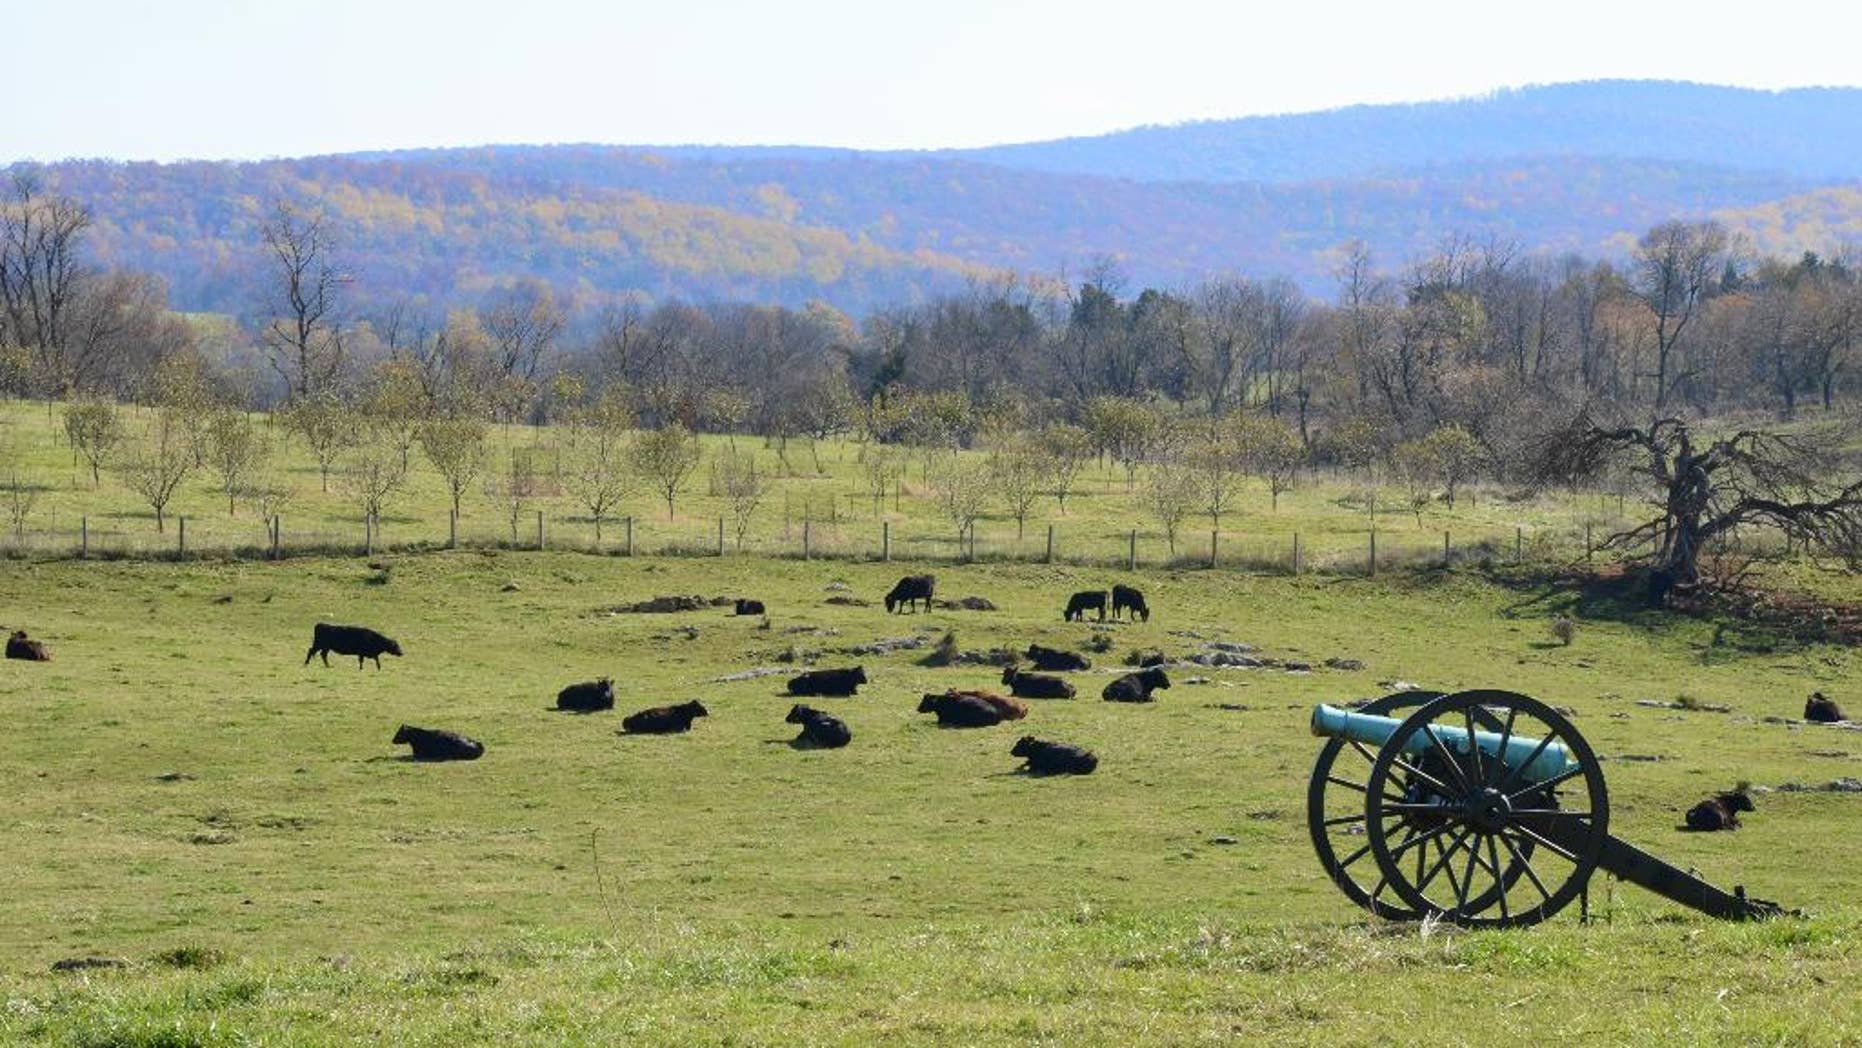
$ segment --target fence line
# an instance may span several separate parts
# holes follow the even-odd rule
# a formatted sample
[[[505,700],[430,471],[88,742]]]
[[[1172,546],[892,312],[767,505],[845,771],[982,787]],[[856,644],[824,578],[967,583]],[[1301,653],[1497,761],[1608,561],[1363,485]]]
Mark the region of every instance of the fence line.
[[[226,527],[204,536],[185,516],[172,517],[163,531],[123,527],[118,517],[70,522],[0,535],[0,555],[49,559],[177,559],[221,557],[275,559],[312,555],[356,556],[444,549],[549,549],[615,556],[737,556],[876,561],[1051,563],[1136,568],[1224,567],[1295,574],[1306,572],[1375,576],[1380,570],[1591,561],[1600,551],[1614,558],[1650,553],[1654,537],[1632,550],[1603,549],[1593,521],[1556,528],[1494,528],[1464,532],[1402,529],[1304,530],[1255,536],[1244,530],[1180,530],[1173,548],[1169,539],[1130,528],[1072,531],[1052,524],[1029,531],[969,529],[945,534],[924,525],[909,531],[890,521],[820,521],[804,518],[789,533],[738,537],[726,519],[672,523],[628,516],[595,522],[585,517],[550,517],[538,510],[532,520],[448,517],[438,528],[420,521],[375,518],[300,526],[287,516],[251,521],[229,536]],[[1773,531],[1747,531],[1722,546],[1723,550],[1758,555],[1792,552],[1788,537]],[[1622,522],[1610,522],[1608,532],[1622,531]]]

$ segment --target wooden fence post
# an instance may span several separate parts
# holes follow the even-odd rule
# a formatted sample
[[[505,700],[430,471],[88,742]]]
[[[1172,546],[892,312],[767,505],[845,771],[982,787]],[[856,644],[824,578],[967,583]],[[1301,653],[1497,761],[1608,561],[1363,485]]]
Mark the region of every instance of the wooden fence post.
[[[186,524],[187,518],[181,515],[178,519],[178,551],[180,556],[184,558],[186,554]]]
[[[1129,533],[1128,542],[1128,570],[1136,570],[1136,532],[1133,528]]]
[[[725,555],[725,520],[721,515],[717,522],[717,555],[721,557]]]
[[[88,517],[81,517],[80,528],[80,560],[88,557]]]
[[[1445,529],[1443,535],[1443,567],[1446,568],[1450,566],[1451,560],[1451,538],[1449,529]]]
[[[1368,573],[1370,577],[1375,577],[1377,568],[1377,545],[1376,540],[1377,534],[1374,528],[1369,532],[1369,552]]]
[[[811,520],[805,516],[803,523],[802,541],[803,539],[803,555],[805,561],[812,559],[811,526]]]
[[[372,556],[373,552],[374,539],[373,526],[374,516],[372,512],[365,512],[365,537],[364,548],[365,556]]]
[[[1515,565],[1523,563],[1523,528],[1516,525],[1515,560]]]
[[[457,549],[457,535],[458,513],[456,509],[449,509],[449,530],[448,549]]]
[[[1218,529],[1211,528],[1210,549],[1208,567],[1212,569],[1216,567],[1218,562]]]
[[[1044,563],[1050,564],[1053,563],[1055,542],[1055,526],[1050,523],[1047,527],[1046,542],[1046,547],[1044,559]]]
[[[882,521],[882,537],[881,558],[882,562],[890,562],[890,521]]]
[[[1293,534],[1292,557],[1292,571],[1295,576],[1301,574],[1301,550],[1299,533],[1297,531]]]
[[[1593,552],[1592,523],[1587,521],[1585,527],[1585,554],[1587,563],[1592,561]]]
[[[281,515],[274,514],[271,521],[271,551],[272,559],[279,559],[279,551],[281,538],[282,522]]]
[[[537,510],[537,548],[540,552],[545,549],[546,543],[544,510]]]
[[[624,549],[625,555],[630,557],[634,555],[634,519],[631,515],[625,518],[625,534]]]

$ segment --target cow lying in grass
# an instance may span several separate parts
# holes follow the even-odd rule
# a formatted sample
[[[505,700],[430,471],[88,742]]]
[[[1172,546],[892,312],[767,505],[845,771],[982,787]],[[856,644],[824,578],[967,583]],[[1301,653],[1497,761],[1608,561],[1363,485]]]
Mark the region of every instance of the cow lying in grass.
[[[971,697],[981,700],[996,709],[1002,720],[1020,720],[1027,716],[1028,708],[1026,704],[1016,699],[985,691],[968,689],[950,689],[946,694]]]
[[[1049,648],[1039,645],[1031,644],[1026,651],[1026,656],[1036,669],[1050,672],[1083,671],[1091,668],[1091,662],[1084,656],[1073,652]]]
[[[1120,677],[1108,684],[1102,693],[1102,698],[1107,701],[1138,703],[1154,702],[1152,694],[1156,689],[1166,689],[1171,686],[1163,667],[1154,667]]]
[[[5,647],[5,658],[9,659],[40,662],[51,661],[51,657],[43,642],[29,638],[24,629],[13,632],[7,639]]]
[[[615,702],[611,678],[602,678],[597,681],[573,684],[562,689],[557,695],[557,709],[569,711],[588,712],[613,709]]]
[[[623,719],[622,725],[625,732],[631,734],[659,734],[688,732],[696,718],[708,716],[708,711],[700,702],[693,700],[681,704],[650,708],[636,712]]]
[[[484,744],[455,732],[402,725],[392,739],[393,744],[405,744],[411,746],[413,759],[420,761],[477,760],[484,751]]]
[[[1706,832],[1737,829],[1739,825],[1737,814],[1741,812],[1754,812],[1755,808],[1744,784],[1732,790],[1720,793],[1697,804],[1685,814],[1685,827],[1691,831]]]
[[[763,601],[746,599],[736,599],[733,613],[738,616],[750,616],[767,614]]]
[[[1021,672],[1013,666],[1005,668],[1001,679],[1003,684],[1009,687],[1013,696],[1024,698],[1049,699],[1072,699],[1077,694],[1074,686],[1061,678]]]
[[[1090,774],[1096,769],[1098,761],[1096,755],[1078,746],[1041,740],[1031,736],[1022,736],[1011,750],[1012,756],[1025,758],[1024,770],[1033,775],[1076,774]]]
[[[1839,723],[1848,719],[1840,707],[1831,699],[1818,692],[1814,692],[1807,700],[1803,717],[1807,721],[1818,723]]]
[[[938,694],[924,694],[917,712],[935,714],[941,727],[966,728],[996,726],[1003,719],[997,707],[975,696],[951,693]]]
[[[855,695],[859,686],[868,682],[862,665],[850,668],[826,669],[805,672],[789,680],[787,686],[788,694],[796,696],[845,697]]]
[[[801,732],[794,741],[799,745],[806,745],[821,748],[839,748],[848,745],[851,740],[851,730],[845,722],[839,718],[805,705],[793,705],[785,719],[786,723],[801,725]]]
[[[321,655],[324,665],[328,666],[330,653],[358,657],[358,669],[362,668],[364,660],[372,658],[379,670],[381,666],[380,658],[383,653],[399,657],[404,653],[397,642],[374,630],[362,627],[317,623],[313,631],[313,641],[303,663],[308,664],[313,656]]]

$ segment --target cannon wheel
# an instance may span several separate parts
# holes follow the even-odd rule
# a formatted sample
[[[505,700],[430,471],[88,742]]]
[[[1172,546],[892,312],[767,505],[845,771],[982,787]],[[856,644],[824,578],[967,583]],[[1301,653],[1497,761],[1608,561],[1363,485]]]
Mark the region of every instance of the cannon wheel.
[[[1472,927],[1508,927],[1535,924],[1554,915],[1584,890],[1608,835],[1608,794],[1595,754],[1569,721],[1543,702],[1511,692],[1476,689],[1434,699],[1409,715],[1380,749],[1366,786],[1366,836],[1381,875],[1407,908]],[[1513,766],[1478,752],[1456,754],[1432,730],[1438,726],[1473,732],[1478,720],[1485,732],[1498,720],[1503,752],[1510,740],[1527,740],[1535,746],[1532,758],[1550,744],[1562,745],[1576,762],[1558,774],[1536,780],[1524,775],[1530,757]],[[1556,792],[1570,782],[1579,790],[1563,804]],[[1424,748],[1425,757],[1412,757],[1405,752],[1412,742]]]
[[[1392,920],[1414,920],[1424,915],[1398,900],[1371,858],[1364,818],[1367,779],[1377,754],[1360,742],[1329,738],[1319,753],[1310,778],[1308,796],[1308,825],[1312,843],[1322,867],[1347,898],[1374,914]],[[1358,712],[1381,716],[1412,709],[1443,696],[1441,692],[1413,690],[1390,694],[1365,704]],[[1516,864],[1508,869],[1508,877],[1515,880],[1524,874],[1523,867]],[[1363,760],[1349,759],[1339,768],[1339,758],[1350,750]],[[1528,857],[1534,846],[1529,843],[1523,850]],[[1501,728],[1496,721],[1489,726],[1496,732]]]

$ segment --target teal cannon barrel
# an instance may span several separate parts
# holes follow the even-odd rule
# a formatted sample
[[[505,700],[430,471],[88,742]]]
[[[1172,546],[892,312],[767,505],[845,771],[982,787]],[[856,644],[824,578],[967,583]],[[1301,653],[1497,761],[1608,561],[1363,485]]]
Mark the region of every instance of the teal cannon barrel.
[[[1381,747],[1393,737],[1403,721],[1393,718],[1354,712],[1322,703],[1313,710],[1311,732],[1317,736],[1353,740],[1367,745]],[[1506,737],[1503,761],[1510,769],[1527,763],[1519,781],[1528,784],[1553,778],[1576,763],[1569,750],[1554,741],[1540,748],[1540,739],[1528,737]],[[1468,753],[1468,733],[1463,729],[1437,723],[1432,729],[1446,747],[1458,755]],[[1476,730],[1474,737],[1483,754],[1491,758],[1500,754],[1502,737],[1499,733]],[[1417,731],[1405,739],[1404,752],[1417,758],[1431,751],[1433,746],[1425,732]]]

